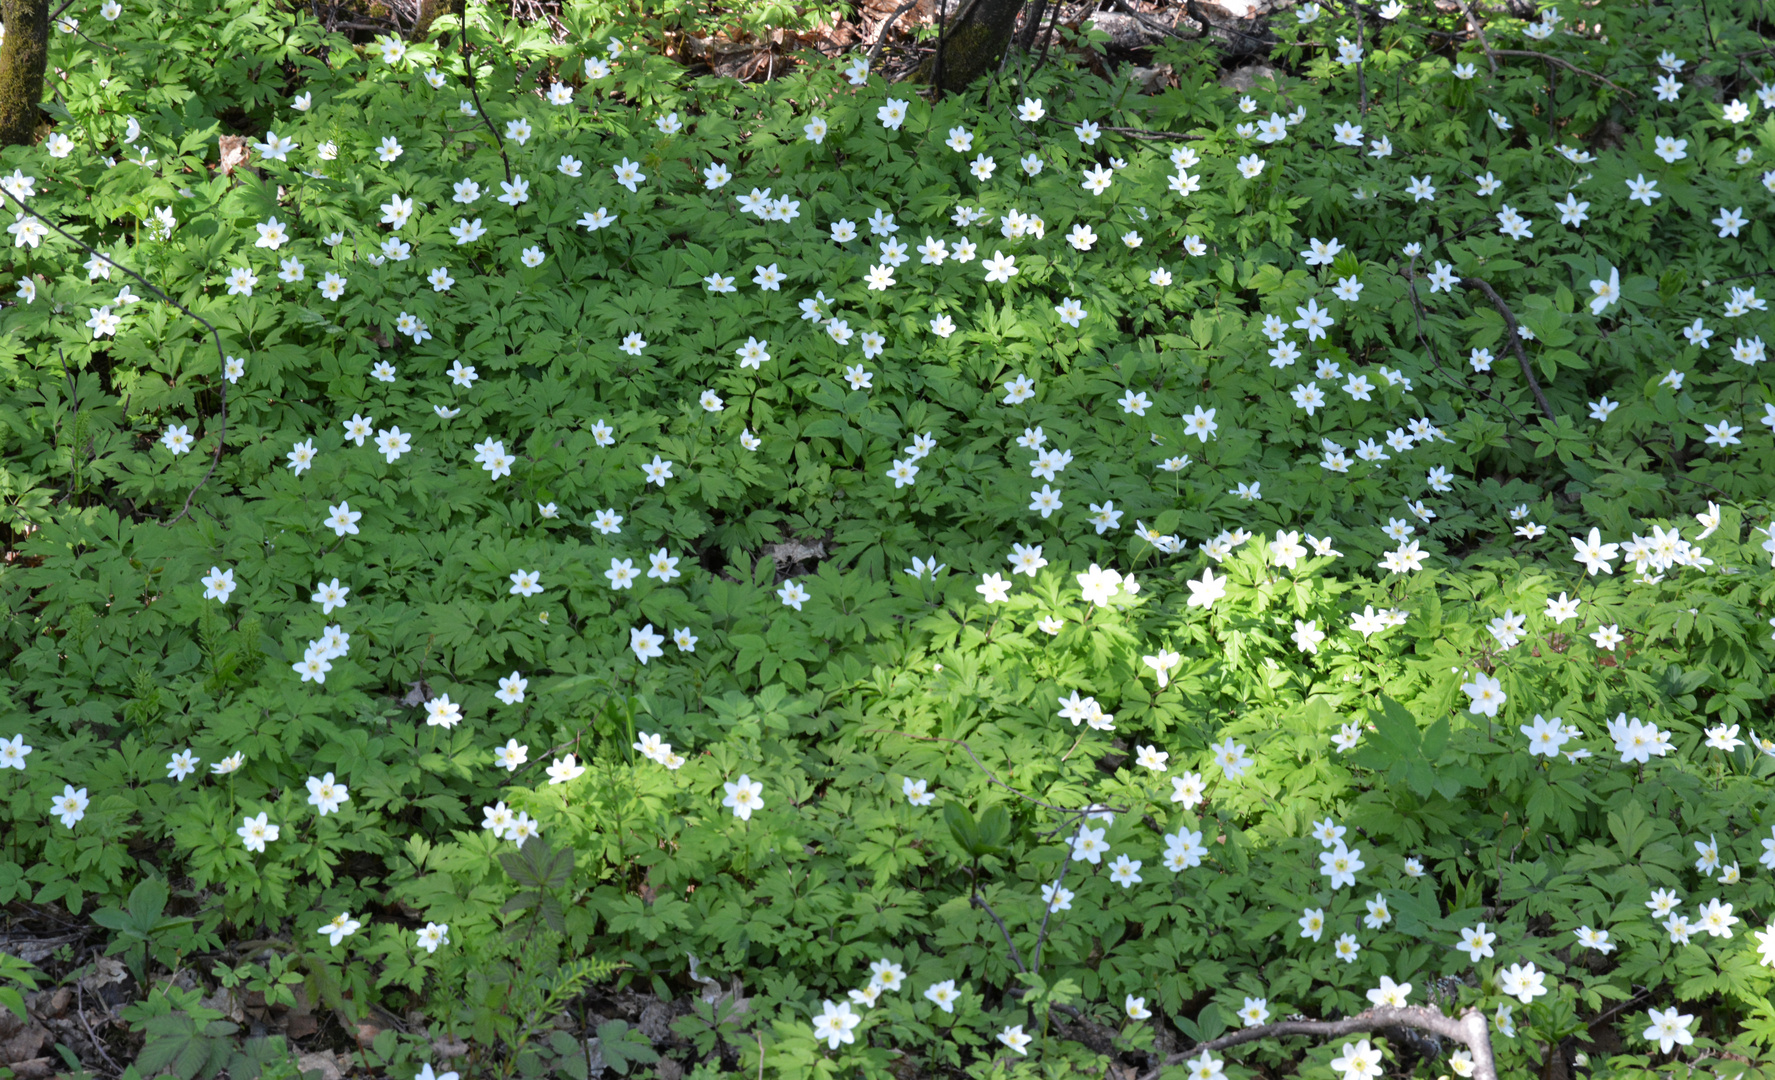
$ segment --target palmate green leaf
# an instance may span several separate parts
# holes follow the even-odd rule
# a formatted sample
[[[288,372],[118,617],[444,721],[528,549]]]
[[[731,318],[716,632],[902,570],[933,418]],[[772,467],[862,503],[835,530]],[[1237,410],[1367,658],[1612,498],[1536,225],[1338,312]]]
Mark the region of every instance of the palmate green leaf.
[[[516,852],[500,855],[500,863],[520,887],[535,890],[557,889],[565,886],[572,876],[575,854],[572,848],[555,849],[544,839],[538,838],[535,843],[526,842]]]
[[[180,1011],[149,1019],[144,1029],[148,1037],[135,1062],[135,1067],[150,1075],[166,1071],[187,1080],[214,1075],[226,1064],[232,1045],[226,1037],[238,1030],[236,1024],[215,1018],[201,1024],[188,1012]]]

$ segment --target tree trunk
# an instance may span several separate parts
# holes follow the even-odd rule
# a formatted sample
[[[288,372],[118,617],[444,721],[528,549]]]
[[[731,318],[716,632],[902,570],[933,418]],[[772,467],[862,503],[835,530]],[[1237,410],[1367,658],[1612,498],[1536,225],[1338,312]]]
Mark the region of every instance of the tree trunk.
[[[937,86],[942,92],[958,92],[964,90],[979,77],[996,69],[1010,43],[1017,17],[1025,0],[963,0],[938,41],[937,51],[926,59],[908,81]]]
[[[49,23],[48,0],[0,0],[0,18],[5,28],[4,44],[0,46],[0,145],[27,145],[34,142],[40,118],[39,104],[42,99],[47,62]]]
[[[1016,47],[1026,55],[1034,49],[1036,38],[1041,29],[1041,25],[1049,4],[1049,0],[1032,0],[1022,32],[1017,36]],[[1059,0],[1053,0],[1057,6]]]

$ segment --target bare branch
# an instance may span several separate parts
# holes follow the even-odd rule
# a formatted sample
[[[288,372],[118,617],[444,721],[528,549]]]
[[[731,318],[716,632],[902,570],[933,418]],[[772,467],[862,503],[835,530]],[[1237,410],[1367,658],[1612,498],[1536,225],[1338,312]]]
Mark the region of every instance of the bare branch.
[[[906,0],[891,13],[883,23],[874,44],[869,51],[867,58],[870,66],[874,66],[884,45],[888,33],[899,17],[916,6],[919,0]]]
[[[1561,58],[1550,54],[1525,50],[1502,49],[1488,50],[1488,54],[1498,56],[1516,56],[1544,60],[1564,68],[1576,74],[1592,79],[1630,96],[1636,96],[1634,92],[1615,83],[1602,75],[1580,68]]]
[[[978,884],[976,879],[971,895],[971,901],[973,905],[982,908],[997,925],[1010,949],[1011,958],[1019,971],[1027,973],[1028,969],[1025,965],[1015,944],[1002,920],[978,891]]]
[[[208,481],[214,473],[224,449],[227,424],[227,358],[216,327],[173,299],[136,271],[122,265],[96,249],[68,233],[30,208],[22,198],[8,190],[3,193],[18,205],[20,214],[33,217],[61,236],[133,278],[165,302],[182,312],[210,331],[218,354],[223,380],[219,385],[220,403],[220,415],[217,445],[208,470],[188,495],[180,513],[165,525],[171,527],[190,512],[193,497]]]
[[[1219,1050],[1269,1037],[1308,1036],[1330,1039],[1361,1032],[1384,1032],[1388,1029],[1409,1028],[1427,1032],[1465,1045],[1473,1055],[1473,1080],[1499,1080],[1486,1017],[1476,1008],[1469,1007],[1459,1018],[1450,1017],[1433,1008],[1417,1006],[1400,1007],[1384,1006],[1369,1009],[1355,1016],[1333,1021],[1285,1021],[1241,1029],[1187,1050],[1171,1054],[1157,1067],[1142,1076],[1139,1080],[1157,1080],[1165,1068],[1177,1065],[1202,1052]]]
[[[1158,33],[1164,34],[1182,41],[1197,41],[1203,34],[1195,38],[1186,37],[1156,21],[1136,9],[1125,0],[1116,0],[1116,7],[1125,13],[1130,15],[1146,27]]]
[[[1000,780],[978,757],[967,742],[953,738],[934,736],[924,736],[891,729],[869,729],[863,733],[896,735],[921,741],[947,742],[960,746],[988,778],[990,782],[1033,804],[1067,815],[1075,815],[1106,810],[1116,813],[1126,812],[1126,808],[1103,805],[1097,805],[1081,808],[1068,808],[1055,805],[1036,798]]]
[[[1494,76],[1498,73],[1499,67],[1495,53],[1491,48],[1481,25],[1469,6],[1467,0],[1455,0],[1477,38],[1489,62],[1491,70]]]
[[[1199,135],[1106,125],[1101,127],[1101,131],[1123,134],[1133,138],[1149,140],[1177,140],[1192,141],[1199,140],[1205,137]]]
[[[1535,375],[1522,347],[1517,323],[1511,311],[1489,283],[1476,277],[1461,278],[1462,285],[1480,290],[1486,295],[1505,321],[1510,344],[1518,360],[1522,371],[1543,413],[1549,422],[1557,423],[1557,419]]]

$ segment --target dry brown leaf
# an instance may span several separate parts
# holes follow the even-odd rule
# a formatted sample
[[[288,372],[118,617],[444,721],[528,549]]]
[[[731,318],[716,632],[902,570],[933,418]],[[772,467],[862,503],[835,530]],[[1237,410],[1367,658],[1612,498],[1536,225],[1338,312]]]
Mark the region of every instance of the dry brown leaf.
[[[333,1051],[328,1050],[315,1053],[303,1054],[298,1059],[298,1068],[302,1073],[318,1070],[320,1074],[318,1080],[342,1080],[345,1070]]]
[[[243,136],[224,135],[219,138],[220,152],[220,170],[226,176],[231,176],[236,169],[247,165],[251,158],[251,153],[248,139]]]

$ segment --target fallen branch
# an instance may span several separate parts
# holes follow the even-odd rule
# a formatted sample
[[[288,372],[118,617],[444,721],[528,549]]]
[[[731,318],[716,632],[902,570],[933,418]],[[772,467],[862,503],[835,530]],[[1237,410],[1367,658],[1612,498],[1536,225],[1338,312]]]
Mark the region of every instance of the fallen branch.
[[[476,107],[476,114],[483,122],[493,136],[496,148],[501,158],[508,184],[512,179],[512,170],[503,139],[487,113],[478,93],[478,81],[476,76],[468,40],[468,24],[465,14],[460,27],[460,55],[463,63],[465,79]]]
[[[29,207],[24,200],[9,190],[4,195],[18,205],[20,217],[28,215],[43,223],[46,227],[139,282],[166,303],[174,307],[210,331],[217,351],[223,379],[218,388],[220,399],[218,439],[209,469],[187,496],[181,512],[165,525],[169,527],[189,514],[194,496],[210,479],[218,465],[224,449],[227,425],[227,358],[216,327],[171,297],[141,275],[73,236]]]
[[[1561,58],[1550,54],[1526,50],[1502,49],[1493,50],[1487,49],[1488,55],[1525,57],[1544,60],[1564,68],[1574,73],[1592,79],[1630,96],[1636,96],[1634,92],[1615,83],[1602,75],[1580,68]]]
[[[1001,780],[981,761],[966,741],[947,737],[919,735],[892,729],[867,729],[864,734],[896,735],[920,741],[945,742],[960,746],[986,776],[991,783],[1008,791],[1027,802],[1067,815],[1104,811],[1119,813],[1127,812],[1125,807],[1094,804],[1084,808],[1071,808],[1061,807],[1033,797]]]
[[[1237,35],[1257,43],[1272,44],[1276,40],[1272,35],[1251,33],[1231,24],[1221,25],[1212,23],[1201,9],[1198,0],[1185,0],[1185,9],[1188,16],[1193,20],[1202,24],[1203,28],[1202,37],[1206,37],[1212,30],[1228,35]]]
[[[907,0],[893,11],[883,23],[874,44],[867,55],[868,64],[873,68],[885,43],[888,33],[899,17],[917,5],[918,0]]]
[[[1489,62],[1491,71],[1494,76],[1498,73],[1499,67],[1495,54],[1491,47],[1479,22],[1469,6],[1467,0],[1455,0],[1477,38]]]
[[[984,910],[999,928],[1010,950],[1011,958],[1019,972],[1027,973],[1028,969],[1021,958],[1019,951],[1015,945],[1007,928],[1002,920],[978,891],[977,878],[974,883],[971,898],[971,904]]]
[[[1101,126],[1100,131],[1117,133],[1140,139],[1155,140],[1201,140],[1204,136],[1181,133],[1157,131],[1127,127],[1109,126]]]
[[[1195,38],[1189,38],[1177,33],[1174,29],[1166,27],[1136,9],[1125,0],[1116,0],[1116,7],[1123,12],[1130,15],[1143,25],[1156,32],[1170,36],[1180,41],[1192,42],[1206,35],[1206,23],[1202,34]]]
[[[1555,414],[1545,396],[1522,347],[1517,323],[1511,311],[1489,283],[1476,277],[1466,277],[1461,279],[1463,285],[1481,290],[1486,295],[1503,318],[1506,324],[1510,344],[1518,360],[1523,373],[1541,410],[1549,422],[1557,423]]]
[[[1464,377],[1459,379],[1442,366],[1433,346],[1423,331],[1423,323],[1424,313],[1421,301],[1415,289],[1415,284],[1418,274],[1415,269],[1415,255],[1410,268],[1405,275],[1407,280],[1409,297],[1414,311],[1414,324],[1418,340],[1424,346],[1434,365],[1452,383],[1459,382],[1464,390],[1466,386]]]
[[[1264,1038],[1298,1035],[1330,1039],[1360,1032],[1384,1032],[1388,1029],[1408,1028],[1424,1031],[1465,1045],[1473,1055],[1473,1080],[1499,1080],[1486,1018],[1477,1008],[1469,1007],[1457,1020],[1433,1008],[1417,1006],[1400,1007],[1384,1006],[1369,1009],[1355,1016],[1335,1021],[1284,1021],[1242,1029],[1167,1056],[1159,1066],[1142,1076],[1139,1080],[1158,1080],[1163,1071],[1203,1052],[1217,1051]]]

